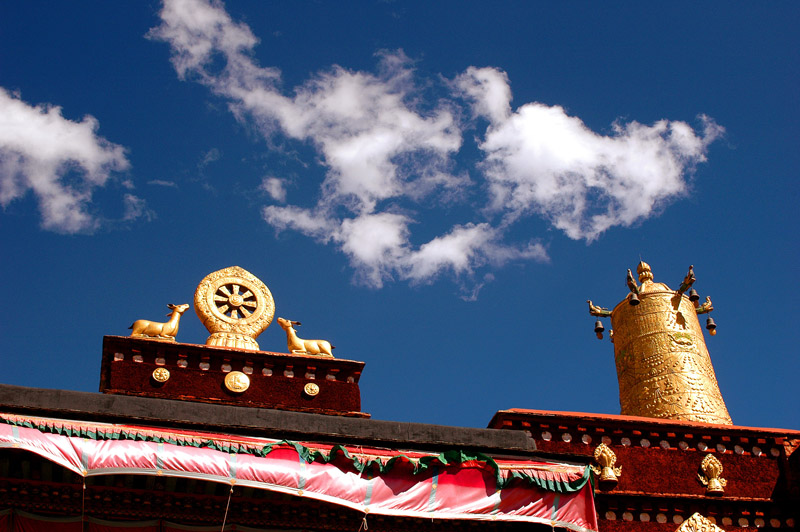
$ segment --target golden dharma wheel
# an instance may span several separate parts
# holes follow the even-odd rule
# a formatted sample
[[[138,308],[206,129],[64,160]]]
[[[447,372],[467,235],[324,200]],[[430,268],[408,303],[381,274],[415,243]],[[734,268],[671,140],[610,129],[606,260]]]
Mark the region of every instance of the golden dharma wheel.
[[[676,419],[721,424],[733,424],[721,395],[694,305],[687,296],[673,290],[661,283],[653,283],[649,265],[641,263],[639,269],[641,285],[638,295],[639,305],[631,305],[627,298],[617,305],[611,313],[615,359],[619,383],[621,414],[669,419]]]
[[[200,283],[195,293],[194,307],[200,320],[211,334],[207,340],[206,345],[229,347],[253,350],[259,349],[256,339],[270,324],[274,316],[274,301],[270,292],[264,283],[249,272],[237,266],[233,266],[209,274]]]

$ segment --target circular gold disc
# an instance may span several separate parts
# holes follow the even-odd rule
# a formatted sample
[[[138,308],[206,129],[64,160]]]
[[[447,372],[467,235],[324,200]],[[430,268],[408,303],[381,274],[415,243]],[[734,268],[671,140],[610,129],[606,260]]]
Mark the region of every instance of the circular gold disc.
[[[154,370],[152,374],[152,378],[156,381],[162,383],[166,382],[170,377],[170,372],[166,368],[160,367]]]
[[[304,391],[307,395],[312,396],[312,397],[317,395],[320,391],[319,386],[315,383],[307,383],[304,387]]]
[[[211,335],[205,344],[255,350],[259,348],[256,339],[270,324],[274,316],[274,301],[270,292],[264,283],[249,272],[237,266],[233,266],[208,274],[196,288],[194,304],[196,313]]]
[[[238,371],[232,371],[226,375],[224,383],[227,389],[236,393],[241,393],[247,390],[250,384],[250,378],[245,374]]]

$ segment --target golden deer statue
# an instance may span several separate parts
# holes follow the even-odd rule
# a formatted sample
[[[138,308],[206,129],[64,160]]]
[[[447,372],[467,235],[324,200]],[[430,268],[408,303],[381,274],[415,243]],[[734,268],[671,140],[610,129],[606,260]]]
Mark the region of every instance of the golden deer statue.
[[[132,330],[130,337],[151,338],[171,341],[175,341],[175,337],[178,331],[181,315],[189,308],[189,304],[173,305],[175,304],[167,304],[168,308],[172,309],[172,313],[166,314],[171,318],[167,323],[154,322],[147,320],[137,320],[128,328]]]

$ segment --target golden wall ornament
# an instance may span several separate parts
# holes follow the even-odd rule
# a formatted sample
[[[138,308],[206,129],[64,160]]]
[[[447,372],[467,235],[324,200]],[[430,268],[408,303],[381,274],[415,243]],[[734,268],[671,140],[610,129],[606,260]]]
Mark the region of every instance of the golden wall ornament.
[[[170,377],[170,372],[166,368],[160,367],[154,370],[152,374],[152,378],[159,383],[163,383],[167,381]]]
[[[724,489],[727,484],[727,480],[721,477],[723,467],[720,461],[712,454],[707,454],[702,461],[700,467],[700,473],[698,473],[698,479],[702,485],[706,487],[706,495],[720,495],[724,493]]]
[[[274,316],[274,303],[271,293],[265,284],[249,272],[237,266],[232,266],[212,273],[205,277],[196,289],[194,301],[195,311],[203,324],[211,334],[206,341],[206,345],[229,347],[250,350],[258,350],[259,346],[256,339],[270,324]]]
[[[600,443],[595,449],[593,457],[597,465],[593,464],[590,467],[598,479],[603,489],[609,489],[614,487],[618,482],[618,478],[621,474],[622,469],[621,466],[615,467],[617,457],[613,451],[604,443]]]
[[[304,387],[303,391],[307,395],[311,397],[313,397],[319,394],[320,390],[319,386],[315,383],[307,383]]]
[[[167,314],[171,319],[165,323],[146,320],[137,320],[128,328],[133,330],[130,335],[132,337],[156,340],[175,342],[175,337],[178,331],[181,315],[189,308],[189,304],[174,305],[169,303],[167,306],[173,311]]]
[[[226,376],[224,380],[224,384],[229,391],[236,393],[242,393],[248,389],[250,385],[250,379],[245,373],[237,371],[231,371]]]
[[[707,518],[698,513],[695,513],[687,519],[677,528],[675,532],[722,532],[724,530]]]
[[[698,310],[688,296],[673,290],[663,283],[654,282],[652,272],[648,263],[640,262],[637,268],[640,285],[636,284],[629,269],[627,283],[631,293],[611,311],[615,359],[619,383],[621,414],[628,415],[723,424],[733,424],[722,398],[697,316]],[[693,267],[680,285],[685,292],[695,281]],[[713,308],[708,298],[707,303],[699,307],[702,312],[710,312]],[[590,304],[590,314],[597,316],[600,308]]]

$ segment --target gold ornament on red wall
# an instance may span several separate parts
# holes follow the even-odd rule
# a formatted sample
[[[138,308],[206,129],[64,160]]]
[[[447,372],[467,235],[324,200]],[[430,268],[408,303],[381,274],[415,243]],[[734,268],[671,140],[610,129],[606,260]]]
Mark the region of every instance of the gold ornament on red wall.
[[[595,450],[593,456],[597,465],[591,464],[592,470],[598,479],[601,488],[605,490],[612,489],[618,482],[618,478],[621,474],[622,468],[615,466],[617,457],[613,451],[604,443],[600,443]]]
[[[238,371],[232,371],[227,374],[224,381],[226,388],[230,391],[236,393],[242,393],[248,389],[250,385],[250,379],[246,374]]]
[[[695,513],[687,519],[677,528],[675,532],[723,532],[723,529],[707,518],[698,513]]]
[[[203,324],[211,334],[206,341],[206,345],[229,347],[251,350],[260,350],[256,339],[270,324],[274,316],[274,301],[270,292],[266,285],[251,273],[237,266],[232,266],[212,273],[205,277],[196,289],[194,303],[195,311]]]
[[[714,455],[707,454],[702,461],[700,467],[700,473],[698,473],[698,479],[702,485],[706,487],[706,495],[722,495],[727,484],[727,480],[721,477],[723,467],[720,461]]]

